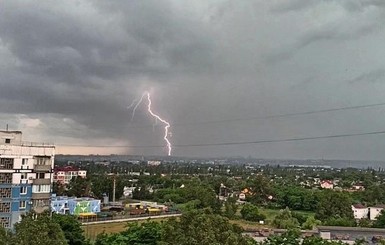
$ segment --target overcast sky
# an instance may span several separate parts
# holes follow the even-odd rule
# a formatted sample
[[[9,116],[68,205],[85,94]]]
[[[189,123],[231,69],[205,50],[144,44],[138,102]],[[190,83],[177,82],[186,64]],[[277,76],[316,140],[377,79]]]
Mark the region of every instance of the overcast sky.
[[[153,99],[153,110],[172,124],[170,139],[173,145],[189,145],[267,140],[359,133],[385,130],[385,106],[274,118],[262,118],[271,115],[302,112],[385,102],[385,0],[321,0],[187,1],[146,0],[120,1],[52,1],[2,0],[0,4],[0,126],[23,131],[25,141],[55,142],[59,153],[103,154],[109,153],[157,155],[167,155],[166,147],[144,148],[71,147],[67,145],[150,146],[164,146],[162,122],[153,127],[154,120],[146,111],[146,102],[139,106],[133,120],[128,106],[146,91],[150,91]],[[385,160],[385,134],[356,137],[245,145],[173,147],[172,154],[178,156],[250,156],[264,158],[312,158]],[[259,120],[244,120],[259,116]],[[223,120],[228,122],[206,123]]]

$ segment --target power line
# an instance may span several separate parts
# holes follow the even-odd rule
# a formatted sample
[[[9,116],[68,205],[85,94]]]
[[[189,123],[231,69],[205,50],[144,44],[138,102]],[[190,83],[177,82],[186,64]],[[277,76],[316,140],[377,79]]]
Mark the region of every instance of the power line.
[[[304,115],[308,115],[322,113],[333,112],[347,110],[352,110],[366,108],[385,106],[385,103],[376,103],[374,104],[369,104],[353,106],[342,107],[336,108],[316,110],[294,113],[289,113],[270,115],[266,116],[248,117],[239,118],[231,119],[216,120],[196,122],[175,123],[171,124],[170,123],[171,127],[180,126],[191,125],[208,124],[223,123],[243,121],[258,120],[274,118],[281,118],[297,116]],[[153,125],[144,125],[142,126],[133,126],[128,128],[144,128],[153,127]]]
[[[376,135],[385,134],[385,130],[383,131],[378,131],[359,133],[345,134],[331,135],[323,136],[305,137],[293,138],[266,140],[249,141],[229,142],[213,143],[191,144],[187,144],[173,145],[173,147],[181,147],[179,148],[188,147],[212,146],[218,146],[241,145],[253,144],[274,143],[287,142],[302,141],[311,140],[326,139],[337,138],[352,137],[370,135]],[[164,147],[164,145],[139,145],[135,146],[123,145],[114,145],[116,146],[110,145],[72,145],[60,144],[57,146],[78,147],[92,147],[115,148],[157,148]]]

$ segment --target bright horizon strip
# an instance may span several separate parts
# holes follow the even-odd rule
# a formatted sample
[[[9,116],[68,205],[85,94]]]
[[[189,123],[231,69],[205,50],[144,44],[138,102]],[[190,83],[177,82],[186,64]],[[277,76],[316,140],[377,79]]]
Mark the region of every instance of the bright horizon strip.
[[[168,134],[170,126],[170,123],[163,119],[152,111],[151,107],[152,103],[150,95],[150,93],[148,92],[143,93],[147,96],[148,104],[148,112],[154,117],[158,120],[165,124],[166,125],[164,129],[165,129],[165,133],[163,139],[166,141],[168,149],[168,156],[172,155],[171,154],[172,148],[172,146],[168,138]],[[142,97],[143,99],[143,96]]]

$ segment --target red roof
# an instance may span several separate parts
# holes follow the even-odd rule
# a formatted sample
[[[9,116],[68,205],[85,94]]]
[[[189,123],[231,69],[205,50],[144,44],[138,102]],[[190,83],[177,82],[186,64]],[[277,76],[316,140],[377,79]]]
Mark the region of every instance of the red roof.
[[[367,208],[362,204],[353,204],[353,207],[357,209],[362,209]]]
[[[79,168],[72,166],[66,166],[62,167],[56,167],[54,168],[54,172],[65,171],[63,172],[75,171],[79,171]]]

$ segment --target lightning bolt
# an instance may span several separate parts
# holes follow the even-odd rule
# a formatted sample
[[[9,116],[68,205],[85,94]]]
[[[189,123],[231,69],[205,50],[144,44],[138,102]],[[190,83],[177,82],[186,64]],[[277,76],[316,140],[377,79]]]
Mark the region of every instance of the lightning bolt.
[[[153,126],[154,127],[157,123],[159,121],[165,124],[164,131],[164,135],[163,139],[165,140],[167,146],[168,152],[168,156],[170,156],[171,155],[172,147],[171,143],[168,138],[169,134],[170,123],[165,120],[158,115],[153,112],[151,107],[152,103],[150,93],[145,91],[137,103],[135,104],[136,100],[132,101],[134,102],[127,108],[132,108],[133,106],[133,110],[131,120],[134,118],[135,112],[138,107],[142,102],[144,98],[145,97],[146,97],[148,102],[147,106],[147,110],[151,116],[155,118],[155,122]]]
[[[145,92],[141,97],[137,103],[135,99],[130,106],[127,108],[129,109],[133,107],[131,120],[132,122],[135,115],[136,110],[143,100],[143,99],[146,94]]]

